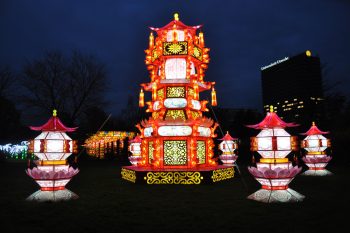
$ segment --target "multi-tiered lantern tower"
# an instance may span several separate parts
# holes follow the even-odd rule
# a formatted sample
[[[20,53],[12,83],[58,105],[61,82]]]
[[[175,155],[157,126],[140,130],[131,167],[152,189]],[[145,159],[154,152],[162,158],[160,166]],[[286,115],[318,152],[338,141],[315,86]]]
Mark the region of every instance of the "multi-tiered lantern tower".
[[[141,133],[141,161],[135,166],[122,168],[122,177],[133,182],[142,181],[152,184],[198,184],[205,180],[214,182],[233,177],[234,172],[233,167],[219,166],[213,158],[214,137],[217,124],[213,120],[203,116],[203,112],[208,111],[207,106],[208,100],[200,100],[200,93],[211,89],[211,105],[216,106],[216,92],[214,88],[214,82],[204,82],[204,75],[209,63],[209,48],[205,47],[203,32],[196,33],[201,26],[188,26],[180,21],[176,13],[173,21],[161,28],[149,28],[153,31],[149,37],[149,48],[145,50],[146,54],[145,62],[150,73],[150,82],[141,84],[141,89],[139,103],[140,107],[144,107],[144,91],[150,91],[152,100],[146,103],[148,107],[146,111],[153,114],[148,120],[144,120],[137,126]]]
[[[69,182],[71,178],[80,171],[68,165],[66,160],[72,153],[76,151],[76,142],[71,139],[65,132],[72,132],[76,130],[76,128],[69,128],[63,125],[63,124],[57,116],[56,110],[54,110],[53,115],[48,122],[41,126],[37,127],[29,127],[33,130],[38,131],[42,131],[40,135],[30,142],[28,150],[40,159],[35,161],[37,166],[31,169],[29,168],[26,170],[27,174],[35,180],[41,188],[41,189],[27,198],[27,200],[44,201],[57,201],[75,199],[79,196],[64,187]]]
[[[332,158],[331,156],[327,156],[326,149],[330,147],[331,143],[329,139],[326,138],[322,135],[330,133],[319,130],[314,121],[311,127],[307,132],[302,134],[308,136],[302,141],[301,146],[303,148],[307,151],[305,157],[302,158],[306,165],[308,166],[309,170],[305,171],[303,175],[317,176],[321,176],[332,175],[331,171],[326,170],[325,168],[329,162]]]
[[[256,167],[249,167],[248,170],[262,186],[263,188],[247,197],[250,199],[263,202],[294,202],[303,200],[304,196],[289,188],[288,185],[301,170],[298,166],[293,167],[292,163],[285,157],[292,151],[296,151],[298,148],[297,137],[292,136],[284,130],[284,128],[298,126],[293,123],[287,123],[280,119],[274,111],[271,105],[270,111],[261,123],[247,126],[256,129],[260,129],[261,131],[257,136],[251,138],[251,151],[257,151],[262,157],[259,162],[256,163]]]

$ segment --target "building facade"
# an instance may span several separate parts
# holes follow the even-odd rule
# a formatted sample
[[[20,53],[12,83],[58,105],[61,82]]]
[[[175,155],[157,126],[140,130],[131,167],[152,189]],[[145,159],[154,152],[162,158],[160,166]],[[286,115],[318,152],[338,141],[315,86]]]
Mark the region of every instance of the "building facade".
[[[319,121],[323,114],[324,108],[324,100],[322,80],[320,60],[318,56],[313,56],[309,50],[293,57],[286,57],[261,68],[262,91],[263,97],[263,104],[264,112],[269,112],[270,105],[274,105],[274,111],[278,113],[281,118],[290,121],[294,121],[300,123],[315,121]]]

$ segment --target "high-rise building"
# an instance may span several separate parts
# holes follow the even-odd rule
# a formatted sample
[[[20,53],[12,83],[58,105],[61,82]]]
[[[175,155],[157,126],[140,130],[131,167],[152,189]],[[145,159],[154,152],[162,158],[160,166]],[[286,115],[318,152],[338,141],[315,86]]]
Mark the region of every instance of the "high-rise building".
[[[266,66],[261,67],[262,88],[263,100],[263,107],[265,112],[269,112],[270,105],[274,105],[274,110],[283,119],[294,121],[301,123],[321,120],[320,119],[323,113],[323,103],[324,99],[323,94],[322,80],[320,60],[318,56],[313,56],[309,50],[293,57],[286,57],[276,61]]]

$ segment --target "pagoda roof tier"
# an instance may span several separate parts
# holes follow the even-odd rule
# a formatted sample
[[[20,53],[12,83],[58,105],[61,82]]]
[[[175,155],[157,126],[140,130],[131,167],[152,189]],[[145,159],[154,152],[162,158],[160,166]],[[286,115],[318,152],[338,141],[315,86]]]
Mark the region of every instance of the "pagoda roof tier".
[[[72,128],[66,127],[60,120],[57,116],[57,112],[55,109],[53,112],[53,115],[44,125],[35,127],[36,126],[30,126],[30,129],[36,131],[56,131],[67,132],[71,132],[75,131],[78,127]]]
[[[191,86],[192,84],[189,79],[162,79],[158,84],[158,88],[165,86],[170,86],[167,84],[182,84],[185,86]],[[199,89],[197,90],[202,91],[209,90],[215,82],[197,82]],[[151,83],[145,83],[141,84],[145,91],[151,91],[153,82],[149,82]]]
[[[156,124],[159,126],[178,126],[176,125],[183,126],[189,126],[196,125],[206,127],[210,127],[214,125],[214,121],[212,119],[204,117],[200,118],[202,119],[180,120],[181,119],[170,120],[155,119],[157,120],[152,119],[146,120],[142,120],[141,123],[142,127],[146,128]]]
[[[237,138],[232,138],[232,137],[227,131],[225,135],[223,138],[217,140],[228,141],[237,140]]]
[[[270,106],[270,113],[269,111],[264,119],[264,120],[257,124],[253,125],[248,125],[246,126],[251,128],[258,129],[275,128],[279,128],[294,127],[299,126],[298,124],[291,122],[293,123],[288,123],[283,121],[274,111],[273,113],[273,107],[271,108]]]
[[[138,134],[135,138],[129,141],[131,143],[141,143],[142,141],[139,135]]]
[[[308,131],[304,133],[301,133],[301,135],[318,135],[329,134],[329,131],[322,131],[319,129],[318,128],[315,123],[316,122],[312,122],[312,125]]]
[[[192,26],[185,25],[185,24],[178,19],[178,14],[175,14],[174,16],[174,20],[173,20],[166,25],[160,28],[152,27],[148,27],[152,30],[155,31],[159,35],[164,31],[176,29],[179,30],[188,30],[191,34],[195,34],[197,29],[198,29],[202,27],[202,25]]]

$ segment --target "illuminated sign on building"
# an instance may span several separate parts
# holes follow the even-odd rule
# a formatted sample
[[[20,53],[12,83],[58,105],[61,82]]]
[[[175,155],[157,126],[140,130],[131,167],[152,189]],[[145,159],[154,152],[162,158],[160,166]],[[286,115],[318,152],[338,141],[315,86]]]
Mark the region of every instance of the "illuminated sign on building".
[[[278,60],[266,66],[261,67],[261,71],[271,67],[278,64],[283,62],[289,60],[289,57],[285,57],[285,58]]]

